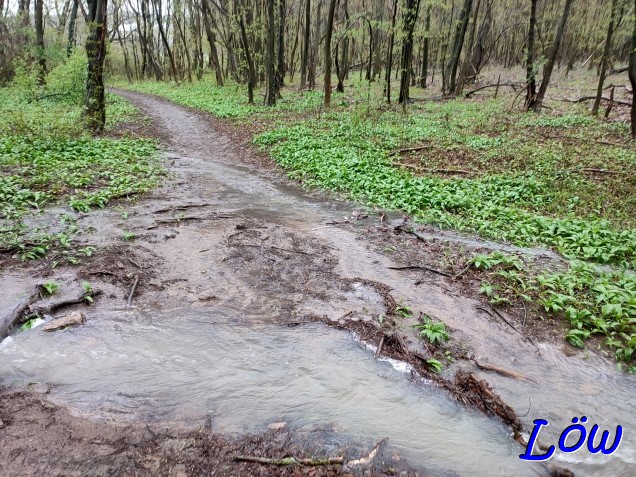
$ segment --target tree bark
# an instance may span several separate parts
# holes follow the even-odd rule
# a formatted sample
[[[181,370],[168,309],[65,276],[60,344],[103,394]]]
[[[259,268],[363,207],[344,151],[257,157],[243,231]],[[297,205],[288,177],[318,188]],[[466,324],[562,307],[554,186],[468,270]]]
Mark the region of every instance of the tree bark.
[[[162,22],[162,18],[159,12],[161,11],[161,3],[158,8],[155,1],[152,1],[155,12],[158,27],[161,39],[163,43],[169,58],[173,75],[173,79],[176,83],[178,81],[178,77],[177,68],[175,61],[174,54],[170,48]]]
[[[310,22],[311,3],[310,0],[305,0],[304,34],[304,38],[302,54],[301,59],[301,67],[300,88],[303,89],[306,87],[307,76],[308,62],[309,58],[310,36],[311,27]]]
[[[88,0],[88,34],[85,46],[87,57],[87,68],[86,91],[84,102],[84,116],[88,129],[95,133],[101,132],[105,124],[105,96],[103,78],[103,69],[106,50],[107,18],[107,0]]]
[[[254,99],[254,89],[256,85],[256,72],[252,56],[250,50],[244,16],[244,11],[239,11],[239,26],[242,46],[245,54],[248,67],[248,103],[253,105]]]
[[[560,48],[570,10],[573,2],[573,0],[566,0],[562,16],[560,20],[554,41],[548,59],[544,72],[541,84],[535,100],[530,104],[529,108],[536,112],[541,110],[543,101],[550,81],[551,76],[556,60],[557,55]]]
[[[312,50],[311,60],[309,66],[309,73],[308,77],[309,89],[314,89],[316,85],[316,73],[317,65],[319,58],[319,46],[321,38],[320,17],[321,10],[322,4],[322,0],[318,0],[314,32]]]
[[[404,38],[402,47],[401,64],[401,79],[400,86],[399,103],[405,106],[409,99],[409,92],[412,56],[413,44],[413,33],[419,10],[420,0],[406,0],[406,10],[404,13]]]
[[[46,82],[46,63],[44,47],[44,32],[43,9],[43,0],[35,0],[35,12],[34,16],[36,33],[36,48],[38,61],[37,82],[39,86],[44,86]]]
[[[70,15],[68,27],[67,48],[66,52],[67,54],[67,58],[71,56],[75,47],[75,29],[78,10],[78,0],[73,0],[73,3]]]
[[[223,86],[224,82],[222,67],[219,61],[218,52],[216,46],[216,37],[212,25],[212,17],[208,0],[203,0],[202,2],[203,18],[204,26],[210,49],[210,60],[215,73],[216,82],[218,86]]]
[[[610,52],[614,30],[614,26],[615,22],[618,5],[618,0],[612,0],[611,7],[610,20],[609,24],[602,57],[596,98],[592,108],[592,115],[597,116],[598,114],[602,97],[604,83],[608,66]]]
[[[431,12],[432,6],[429,4],[427,7],[427,11],[425,19],[425,36],[423,42],[423,52],[422,67],[420,79],[420,87],[425,89],[427,87],[428,65],[429,58],[430,40],[430,30]]]
[[[285,26],[285,0],[279,0],[278,36],[278,47],[276,75],[276,91],[278,95],[280,90],[284,86],[285,68],[284,34]]]
[[[275,21],[274,4],[275,0],[267,0],[267,14],[268,18],[267,29],[267,40],[266,63],[266,74],[267,86],[266,103],[268,106],[272,106],[276,104],[277,91],[275,69],[275,32],[276,34]]]
[[[324,104],[325,108],[330,108],[331,102],[331,86],[332,64],[331,42],[332,36],[336,5],[336,0],[330,0],[328,15],[327,20],[325,39],[325,62],[324,85]]]
[[[392,14],[391,30],[389,40],[387,64],[386,68],[385,77],[385,91],[388,103],[391,104],[391,75],[393,63],[393,53],[395,38],[395,33],[397,14],[398,0],[394,0]]]
[[[631,124],[632,139],[636,139],[636,9],[635,7],[634,16],[634,25],[632,35],[629,59],[629,67],[628,72],[632,90]]]
[[[473,0],[465,0],[463,8],[460,14],[460,18],[458,23],[453,42],[453,47],[447,69],[448,93],[454,93],[456,89],[456,80],[457,72],[469,19],[472,7]]]
[[[455,93],[458,97],[461,93],[465,83],[469,75],[472,64],[473,56],[473,51],[479,15],[481,0],[477,0],[473,17],[473,21],[471,25],[465,57],[460,70],[459,79],[457,82]]]
[[[537,4],[538,0],[531,0],[531,8],[530,12],[529,25],[527,49],[526,75],[527,91],[525,104],[527,109],[533,104],[536,99],[536,75],[534,67],[535,32],[536,26],[536,18]]]

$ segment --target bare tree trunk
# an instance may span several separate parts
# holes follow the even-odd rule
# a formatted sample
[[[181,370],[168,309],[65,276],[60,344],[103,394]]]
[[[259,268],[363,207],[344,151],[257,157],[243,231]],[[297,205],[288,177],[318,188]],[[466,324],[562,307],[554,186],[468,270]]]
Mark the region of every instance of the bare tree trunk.
[[[318,0],[314,32],[312,50],[311,60],[309,66],[309,78],[308,76],[309,89],[314,89],[316,85],[316,73],[317,65],[319,58],[319,46],[321,38],[320,20],[320,16],[322,4],[322,0]]]
[[[606,76],[610,52],[614,30],[614,27],[618,4],[618,0],[612,0],[611,7],[610,20],[609,24],[601,62],[601,67],[600,71],[596,97],[592,109],[592,115],[597,116],[599,110],[602,97],[604,83]]]
[[[248,103],[253,105],[254,99],[254,89],[256,85],[256,72],[252,56],[250,51],[249,44],[243,11],[239,11],[239,25],[242,45],[245,54],[248,67]],[[238,6],[237,2],[234,6]]]
[[[629,57],[629,65],[628,69],[629,73],[629,77],[632,89],[631,125],[632,139],[636,139],[636,9],[635,7],[634,16],[634,25],[632,34],[630,54]]]
[[[36,34],[36,46],[38,62],[37,79],[37,85],[44,86],[46,82],[46,63],[44,47],[44,33],[43,10],[43,0],[35,0],[35,14],[34,14]]]
[[[469,19],[473,0],[465,0],[463,8],[460,14],[460,18],[458,23],[453,42],[453,47],[447,70],[448,93],[453,93],[456,89],[456,80],[457,72]]]
[[[276,104],[277,92],[275,69],[275,32],[276,34],[275,21],[274,4],[275,0],[267,0],[267,13],[268,17],[267,30],[266,72],[267,88],[266,103],[268,106],[272,106]]]
[[[465,56],[459,76],[455,92],[456,95],[460,95],[463,89],[465,83],[469,75],[470,69],[472,65],[473,55],[473,50],[475,41],[476,29],[480,10],[481,0],[477,0],[473,16],[473,21],[471,27]]]
[[[105,124],[105,96],[103,80],[103,68],[106,51],[107,15],[107,0],[88,0],[88,26],[89,32],[86,40],[87,66],[86,92],[84,102],[84,115],[88,129],[96,133],[102,132]]]
[[[73,0],[72,10],[71,10],[68,27],[67,49],[66,52],[68,57],[70,57],[75,47],[75,28],[78,10],[78,0]]]
[[[178,76],[177,69],[174,56],[172,51],[170,48],[163,26],[162,22],[162,18],[159,12],[161,11],[161,2],[158,8],[155,1],[152,1],[157,21],[157,25],[159,30],[160,36],[170,60],[171,67],[174,81],[177,82],[178,80]]]
[[[216,38],[212,26],[212,17],[208,0],[202,0],[203,20],[206,32],[206,34],[210,48],[210,59],[215,72],[216,82],[218,86],[223,86],[224,80],[222,68],[220,63],[216,46]]]
[[[402,47],[401,66],[401,76],[399,102],[405,107],[409,99],[409,92],[412,56],[413,44],[413,33],[419,10],[420,0],[406,0],[406,10],[404,13],[404,38]]]
[[[429,4],[427,7],[427,11],[425,19],[425,36],[423,42],[423,52],[422,67],[420,79],[420,87],[425,88],[427,87],[428,65],[429,60],[430,38],[430,30],[431,12],[432,6]]]
[[[345,30],[344,37],[341,38],[342,44],[340,48],[340,56],[342,59],[342,68],[339,64],[339,45],[336,43],[336,54],[335,58],[337,78],[338,80],[336,90],[339,92],[344,92],[344,81],[348,74],[349,62],[348,54],[349,48],[349,39]],[[342,3],[345,28],[349,28],[349,21],[348,0],[343,0],[343,5]]]
[[[391,102],[391,74],[393,63],[393,53],[395,38],[395,33],[397,13],[398,0],[394,0],[392,14],[391,30],[389,39],[387,63],[385,75],[385,92],[389,105]]]
[[[529,22],[529,26],[527,48],[526,76],[527,90],[525,105],[528,110],[536,100],[536,76],[534,64],[535,35],[536,23],[537,0],[531,0],[531,8]]]
[[[276,71],[276,91],[278,95],[280,90],[284,86],[285,68],[284,40],[285,20],[285,0],[279,0],[278,36],[278,61]]]
[[[308,63],[309,57],[310,35],[311,28],[310,25],[310,15],[311,9],[310,0],[305,0],[305,9],[304,32],[304,38],[302,54],[301,59],[301,70],[300,87],[302,90],[306,86]]]
[[[330,108],[331,98],[331,82],[332,64],[331,41],[332,37],[336,5],[336,0],[330,0],[328,15],[327,20],[325,39],[325,62],[324,85],[324,104],[325,108]]]
[[[564,35],[565,28],[573,0],[566,0],[562,16],[560,20],[554,41],[548,59],[544,72],[541,84],[535,102],[529,106],[536,112],[540,112],[542,105],[551,77],[552,72],[555,64],[557,55]]]

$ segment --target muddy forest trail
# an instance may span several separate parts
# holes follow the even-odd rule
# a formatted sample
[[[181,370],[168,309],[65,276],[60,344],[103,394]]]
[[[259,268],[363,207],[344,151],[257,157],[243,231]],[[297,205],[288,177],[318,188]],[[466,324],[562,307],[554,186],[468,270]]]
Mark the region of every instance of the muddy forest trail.
[[[499,246],[429,228],[427,242],[400,231],[401,216],[382,219],[373,211],[302,190],[271,168],[260,168],[250,148],[239,144],[215,119],[155,97],[118,90],[150,118],[153,132],[162,139],[171,176],[162,187],[127,207],[125,220],[120,210],[106,209],[79,217],[82,226],[93,225],[96,231],[86,239],[101,249],[86,266],[49,271],[73,296],[84,279],[103,292],[91,307],[83,307],[87,324],[67,331],[47,333],[38,328],[12,337],[0,346],[1,384],[13,386],[0,396],[0,475],[31,475],[47,468],[47,475],[321,475],[356,474],[383,475],[393,469],[406,475],[551,475],[547,465],[519,460],[524,449],[511,437],[521,424],[526,438],[535,418],[551,420],[540,439],[553,445],[573,417],[586,415],[600,424],[618,422],[627,430],[619,451],[611,456],[558,455],[550,462],[581,475],[630,475],[636,463],[636,417],[632,407],[636,378],[618,372],[600,356],[569,352],[558,339],[533,339],[488,308],[463,279],[424,270],[405,270],[384,250],[397,239],[417,257],[419,248],[442,255],[444,245],[470,250],[494,249]],[[422,313],[445,323],[451,335],[449,349],[456,358],[438,377],[426,368],[430,350],[413,328]],[[233,461],[236,454],[272,457],[293,455],[318,458],[345,454],[345,462],[366,456],[377,441],[389,438],[371,462],[349,466],[292,467],[278,467]],[[37,269],[3,269],[0,304],[7,311],[42,278]],[[488,366],[506,369],[526,379],[516,379],[486,370]],[[487,401],[488,386],[478,381],[485,380],[502,399]],[[552,252],[532,250],[552,261]],[[124,233],[134,233],[135,240],[121,241]]]

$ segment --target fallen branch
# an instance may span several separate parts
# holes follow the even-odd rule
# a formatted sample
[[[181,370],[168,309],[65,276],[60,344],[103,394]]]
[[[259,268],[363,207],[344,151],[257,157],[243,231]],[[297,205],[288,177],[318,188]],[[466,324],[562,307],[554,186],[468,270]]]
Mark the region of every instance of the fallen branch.
[[[508,377],[519,380],[528,381],[537,384],[537,381],[524,375],[520,373],[485,363],[481,363],[474,359],[474,363],[482,370],[495,372],[503,376]]]
[[[580,103],[588,101],[595,100],[597,96],[584,96],[574,100],[567,98],[560,99],[562,101],[572,103]],[[602,97],[601,100],[603,101],[610,102],[610,101],[616,104],[624,106],[631,107],[632,103],[627,101],[612,99],[606,97]]]
[[[514,330],[519,333],[522,334],[515,326],[500,313],[497,310],[491,306],[492,311],[503,321]],[[487,309],[482,307],[477,307],[477,309],[483,311],[489,315],[490,316],[494,318],[494,317],[491,312]]]
[[[454,276],[450,274],[430,267],[425,266],[421,265],[423,266],[408,266],[392,267],[388,267],[389,269],[396,270],[423,270],[449,277],[453,277]]]
[[[496,87],[498,88],[504,86],[510,87],[516,92],[518,87],[519,88],[523,86],[523,84],[516,83],[512,83],[508,82],[509,83],[496,83],[482,86],[466,93],[465,94],[465,98],[469,98],[472,95],[482,90],[489,88]]]
[[[189,208],[206,207],[212,205],[208,203],[204,203],[202,204],[186,204],[173,207],[170,207],[153,211],[153,213],[157,214],[162,213],[179,210],[185,210]]]
[[[140,280],[139,275],[135,275],[134,281],[127,299],[127,306],[129,307],[132,305],[133,297],[138,285]]]
[[[31,293],[26,297],[13,309],[11,313],[0,322],[0,341],[1,341],[8,336],[13,328],[22,324],[25,312],[29,309],[31,305],[41,298],[43,290],[43,286],[41,284],[37,284]]]
[[[386,335],[383,335],[381,338],[377,348],[374,354],[374,357],[377,358],[380,356],[384,343]]]
[[[78,304],[83,304],[88,302],[87,298],[93,298],[102,294],[102,291],[98,289],[94,289],[89,292],[85,292],[76,298],[72,299],[68,299],[37,306],[30,309],[31,314],[44,315],[49,315],[61,308]]]
[[[252,456],[243,456],[239,455],[234,457],[235,461],[251,462],[269,465],[281,466],[296,465],[316,466],[331,465],[338,465],[344,462],[344,457],[333,457],[321,459],[288,457],[284,458],[268,458]]]
[[[420,146],[413,147],[400,149],[392,151],[388,154],[391,156],[392,155],[402,154],[408,152],[416,152],[425,149],[431,148],[433,146],[429,144]]]
[[[602,169],[590,168],[584,168],[580,171],[587,172],[597,173],[606,174],[622,174],[622,172],[618,171]]]

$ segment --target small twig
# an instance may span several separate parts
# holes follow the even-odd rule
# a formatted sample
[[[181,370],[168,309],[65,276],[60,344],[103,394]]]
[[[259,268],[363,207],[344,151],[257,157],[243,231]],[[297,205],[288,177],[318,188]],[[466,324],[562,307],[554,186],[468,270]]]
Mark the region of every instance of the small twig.
[[[450,274],[430,267],[425,266],[421,265],[423,266],[410,266],[392,267],[388,267],[389,269],[396,270],[424,270],[441,275],[449,277],[454,277]]]
[[[461,277],[465,274],[471,269],[472,265],[472,262],[465,266],[465,267],[452,277],[454,281]]]
[[[137,267],[137,268],[141,270],[144,268],[139,265],[139,264],[129,257],[127,257],[128,261],[133,265]]]
[[[140,280],[139,275],[135,275],[134,281],[127,299],[127,306],[129,307],[132,305],[133,297],[138,285]]]
[[[344,461],[344,457],[331,457],[322,459],[304,458],[289,457],[281,458],[268,458],[252,456],[243,456],[239,455],[234,457],[235,461],[251,462],[269,465],[284,466],[301,464],[300,465],[312,466],[333,465],[341,465]]]
[[[386,334],[385,336],[384,334],[381,338],[377,348],[374,354],[374,358],[378,358],[381,353],[384,343]]]
[[[349,461],[346,466],[367,465],[371,464],[375,457],[380,447],[385,444],[388,440],[388,438],[384,438],[376,444],[370,452],[367,457]]]
[[[527,308],[524,301],[523,302],[523,298],[521,302],[524,310],[524,315],[522,324],[522,328],[525,328],[526,323],[528,314],[527,312]]]
[[[504,376],[520,380],[528,381],[537,384],[537,381],[522,374],[496,366],[484,363],[481,363],[476,360],[472,360],[480,369],[488,371],[492,371]]]
[[[493,307],[491,305],[491,310],[502,320],[509,326],[514,330],[521,334],[522,334],[515,326],[500,313]],[[477,307],[477,309],[485,312],[489,315],[494,318],[494,317],[491,312],[487,309],[482,307]]]
[[[108,275],[113,276],[117,278],[120,278],[120,275],[116,274],[116,273],[105,270],[95,270],[97,271],[87,272],[87,275]]]
[[[428,144],[427,145],[405,148],[392,151],[389,153],[390,157],[391,155],[402,154],[408,152],[415,152],[432,147],[432,145]]]
[[[31,314],[44,315],[49,315],[61,308],[73,305],[86,303],[88,298],[93,298],[102,294],[102,291],[98,289],[94,289],[89,292],[86,292],[76,298],[63,300],[30,308]]]
[[[189,208],[206,207],[212,205],[208,203],[205,203],[201,204],[188,204],[156,210],[156,211],[152,212],[156,214],[163,213],[178,210],[185,210]]]

